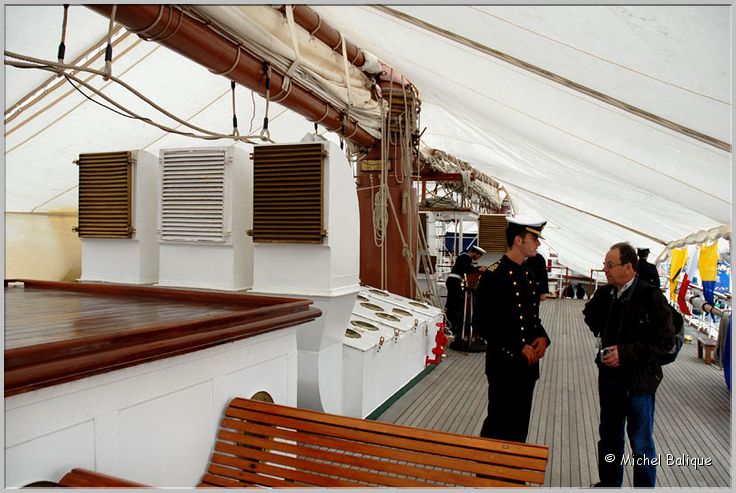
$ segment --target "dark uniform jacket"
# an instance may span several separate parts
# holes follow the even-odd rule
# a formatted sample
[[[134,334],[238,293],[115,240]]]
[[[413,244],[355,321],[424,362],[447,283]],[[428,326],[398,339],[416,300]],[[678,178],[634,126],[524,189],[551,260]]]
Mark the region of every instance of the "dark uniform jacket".
[[[473,272],[477,272],[479,269],[479,267],[473,265],[473,260],[468,253],[462,253],[457,256],[456,260],[451,270],[451,273],[456,274],[462,277],[466,274]]]
[[[527,267],[516,263],[505,255],[501,259],[489,267],[481,276],[476,292],[473,321],[473,325],[480,335],[487,341],[486,374],[514,378],[519,377],[534,380],[539,379],[539,362],[530,366],[521,351],[526,344],[530,344],[538,337],[545,337],[549,346],[550,340],[539,318],[539,304],[535,279]]]
[[[547,264],[544,258],[541,254],[537,253],[534,257],[528,257],[524,263],[530,269],[536,280],[536,288],[538,299],[541,295],[549,293],[549,285],[547,268]]]
[[[640,259],[638,262],[637,272],[640,279],[643,280],[653,286],[658,288],[661,286],[660,279],[657,269],[655,265],[646,261],[647,260]]]
[[[605,285],[596,290],[591,300],[587,302],[583,311],[585,321],[594,335],[602,337],[602,347],[618,346],[620,366],[616,368],[606,367],[597,356],[596,361],[601,371],[621,379],[627,384],[629,391],[635,394],[654,393],[662,379],[662,371],[659,359],[673,347],[675,333],[671,313],[666,300],[659,289],[645,282],[640,282],[638,277],[619,299],[614,299],[614,285]]]

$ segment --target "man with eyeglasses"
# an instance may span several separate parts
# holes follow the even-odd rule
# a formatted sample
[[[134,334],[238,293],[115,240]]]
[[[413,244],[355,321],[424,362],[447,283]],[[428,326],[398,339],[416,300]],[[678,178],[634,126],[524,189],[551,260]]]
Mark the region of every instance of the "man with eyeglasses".
[[[508,220],[506,235],[507,251],[501,259],[489,267],[482,275],[477,287],[474,307],[473,326],[487,342],[485,369],[488,381],[488,414],[483,424],[480,435],[484,437],[525,443],[527,436],[534,388],[539,376],[539,362],[551,342],[539,318],[539,300],[538,289],[534,275],[525,263],[526,258],[535,256],[540,243],[541,232],[546,223],[527,217],[517,216]]]
[[[656,390],[663,377],[660,360],[673,347],[675,331],[667,302],[660,290],[637,277],[637,253],[629,243],[616,243],[606,254],[603,269],[608,283],[598,289],[583,310],[585,321],[598,340],[598,352],[595,360],[599,370],[599,387],[600,417],[598,451],[598,469],[600,481],[592,486],[599,487],[621,487],[623,480],[624,429],[626,429],[633,454],[634,471],[633,487],[655,487],[657,458],[653,437]]]

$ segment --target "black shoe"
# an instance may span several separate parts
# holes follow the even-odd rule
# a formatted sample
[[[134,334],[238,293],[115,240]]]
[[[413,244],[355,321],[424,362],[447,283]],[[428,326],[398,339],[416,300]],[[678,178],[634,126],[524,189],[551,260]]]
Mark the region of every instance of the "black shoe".
[[[603,488],[610,487],[599,481],[590,485],[591,488]]]

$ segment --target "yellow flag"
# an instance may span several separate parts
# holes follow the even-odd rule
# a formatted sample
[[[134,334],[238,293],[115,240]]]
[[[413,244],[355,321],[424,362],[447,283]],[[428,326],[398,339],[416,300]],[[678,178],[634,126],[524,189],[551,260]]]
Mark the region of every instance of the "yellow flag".
[[[698,266],[700,273],[701,281],[715,281],[717,278],[717,266],[719,255],[717,246],[719,244],[715,241],[712,245],[700,247],[700,256]]]
[[[677,300],[675,292],[677,286],[677,282],[685,263],[687,255],[687,248],[679,248],[677,249],[672,249],[671,253],[670,282],[669,291],[671,300],[675,301]]]

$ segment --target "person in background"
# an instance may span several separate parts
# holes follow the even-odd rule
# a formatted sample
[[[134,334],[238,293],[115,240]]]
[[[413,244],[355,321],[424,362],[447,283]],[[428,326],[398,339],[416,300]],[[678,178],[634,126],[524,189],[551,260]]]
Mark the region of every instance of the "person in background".
[[[549,283],[548,278],[547,263],[543,255],[539,253],[526,259],[525,264],[533,274],[535,279],[539,301],[544,301],[549,293]]]
[[[481,270],[485,270],[485,267],[480,267],[473,264],[486,253],[485,250],[477,246],[471,246],[467,252],[463,252],[457,257],[449,275],[445,282],[447,289],[447,295],[445,309],[445,315],[449,323],[450,329],[455,336],[456,340],[461,336],[464,317],[465,305],[465,299],[463,285],[467,274]]]
[[[575,291],[577,299],[584,299],[585,294],[585,290],[581,284],[577,284],[576,291]]]
[[[482,274],[476,290],[473,321],[473,327],[487,342],[485,369],[488,381],[488,414],[484,421],[480,435],[484,437],[521,442],[525,442],[527,437],[534,388],[539,376],[539,360],[544,356],[550,340],[539,318],[539,297],[536,284],[525,260],[536,255],[542,229],[546,223],[517,217],[508,219],[506,234],[507,251],[501,259],[492,265]]]
[[[572,284],[568,284],[563,291],[562,297],[567,298],[574,298],[575,292],[574,294],[574,289]]]
[[[646,261],[650,252],[649,248],[637,248],[638,262],[637,273],[640,279],[659,289],[661,287],[659,274],[655,265]]]
[[[598,451],[598,464],[599,482],[591,486],[600,487],[621,487],[623,479],[624,432],[627,432],[634,460],[633,487],[654,487],[656,482],[656,453],[653,436],[655,407],[655,393],[663,377],[660,358],[669,352],[673,345],[675,331],[668,303],[659,289],[637,277],[637,254],[629,243],[617,243],[612,246],[605,257],[603,271],[609,284],[598,288],[583,310],[584,320],[599,341],[596,362],[599,369],[598,384],[599,388],[600,416]]]

